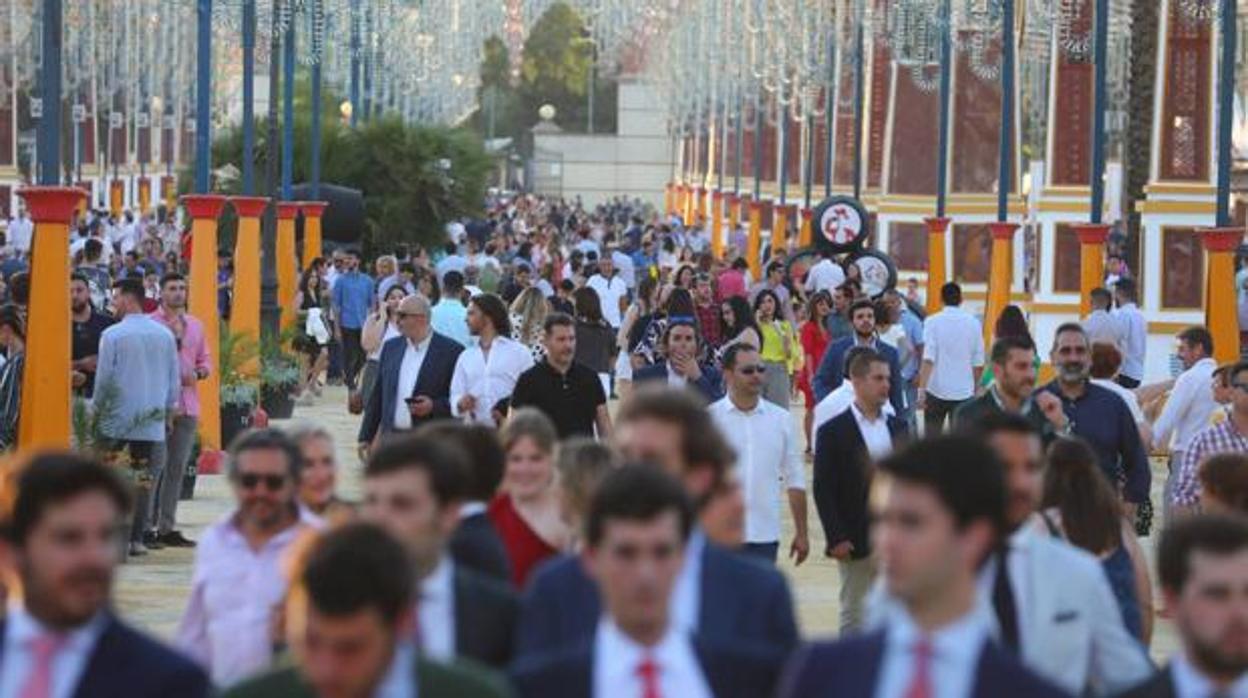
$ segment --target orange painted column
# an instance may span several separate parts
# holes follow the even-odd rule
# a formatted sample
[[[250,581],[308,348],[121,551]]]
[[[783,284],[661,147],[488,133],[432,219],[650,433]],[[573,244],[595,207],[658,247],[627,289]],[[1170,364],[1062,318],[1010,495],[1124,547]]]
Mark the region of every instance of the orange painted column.
[[[674,210],[674,183],[669,181],[665,186],[664,197],[664,209],[665,217],[670,217]]]
[[[260,341],[261,252],[261,219],[270,201],[267,197],[232,196],[229,200],[238,215],[238,225],[234,255],[234,281],[232,305],[229,326],[232,334],[247,336],[256,348]],[[243,374],[253,379],[258,379],[260,367],[258,357],[240,367]]]
[[[281,327],[284,330],[294,324],[297,314],[294,304],[298,280],[298,264],[296,248],[295,221],[299,211],[299,204],[295,202],[279,202],[276,244],[276,266],[278,286],[278,300],[281,311]]]
[[[694,220],[696,224],[704,225],[707,218],[707,189],[701,185],[695,188],[695,197]]]
[[[952,220],[947,217],[929,217],[924,219],[927,226],[928,236],[928,264],[926,294],[926,310],[929,314],[937,312],[942,308],[940,292],[947,279],[947,269],[945,239],[947,230]]]
[[[771,233],[771,257],[774,258],[778,251],[787,250],[787,235],[790,206],[786,204],[782,205],[775,205]]]
[[[723,212],[724,197],[723,192],[719,190],[714,190],[711,196],[712,201],[711,210],[711,248],[712,254],[715,259],[721,258],[723,254]]]
[[[218,450],[222,448],[220,426],[220,377],[219,373],[220,339],[220,315],[218,303],[217,262],[217,242],[218,220],[227,200],[226,196],[207,194],[182,196],[182,202],[191,220],[192,245],[191,250],[188,312],[202,323],[207,351],[214,364],[209,376],[197,384],[201,412],[199,420],[198,430],[204,450]]]
[[[313,201],[299,202],[300,210],[304,217],[304,229],[303,256],[301,262],[301,268],[306,270],[313,260],[322,257],[323,249],[322,221],[324,212],[329,206],[329,202]]]
[[[799,237],[799,246],[803,248],[808,247],[813,243],[813,210],[808,208],[803,208],[800,213],[801,217],[801,223]]]
[[[761,278],[761,266],[760,262],[761,246],[761,232],[762,202],[756,201],[750,201],[748,205],[749,225],[747,243],[746,258],[753,281],[758,282]]]
[[[30,295],[27,318],[25,360],[23,369],[17,445],[21,451],[70,448],[72,439],[71,348],[72,324],[70,314],[69,281],[71,263],[68,254],[70,221],[84,193],[78,187],[27,187],[18,190],[34,224],[31,248]]]
[[[681,213],[683,222],[686,227],[693,225],[695,221],[695,214],[696,190],[692,185],[685,184],[684,206]]]
[[[1111,227],[1107,224],[1080,224],[1073,226],[1080,242],[1080,317],[1086,316],[1091,312],[1090,293],[1093,289],[1101,286],[1104,279],[1105,246]]]
[[[1240,356],[1240,340],[1237,311],[1237,291],[1235,287],[1235,252],[1244,237],[1244,228],[1208,228],[1199,231],[1202,243],[1208,256],[1207,276],[1208,280],[1207,295],[1205,302],[1206,325],[1213,338],[1214,358],[1218,364],[1234,363]]]
[[[997,318],[1009,302],[1013,263],[1012,244],[1014,236],[1019,224],[1011,222],[994,222],[989,224],[992,240],[990,274],[987,299],[983,324],[983,333],[985,345],[990,347]]]
[[[109,191],[109,209],[111,214],[119,219],[123,213],[124,203],[124,184],[122,180],[116,179],[110,180]]]
[[[162,194],[168,215],[172,216],[176,207],[177,201],[177,190],[176,177],[171,175],[167,175],[162,178]]]
[[[728,220],[730,233],[735,231],[741,219],[740,213],[741,197],[735,194],[729,194],[727,197]]]
[[[151,210],[151,179],[145,176],[138,179],[138,206],[140,215],[145,215]]]

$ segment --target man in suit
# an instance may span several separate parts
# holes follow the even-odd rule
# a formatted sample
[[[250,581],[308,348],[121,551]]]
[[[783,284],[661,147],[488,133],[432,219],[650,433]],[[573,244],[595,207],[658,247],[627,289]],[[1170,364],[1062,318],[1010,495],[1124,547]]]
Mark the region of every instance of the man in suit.
[[[1005,490],[1002,468],[991,451],[971,437],[932,438],[913,445],[880,462],[871,500],[876,514],[872,532],[886,592],[894,599],[881,628],[838,641],[815,643],[801,650],[790,662],[777,694],[783,698],[954,696],[1032,698],[1055,698],[1066,694],[1030,672],[992,640],[992,618],[976,601],[976,574],[980,563],[1005,536]]]
[[[450,555],[456,564],[507,584],[511,581],[510,565],[505,548],[496,529],[486,513],[487,503],[493,498],[500,483],[505,466],[505,455],[496,430],[482,425],[443,421],[424,426],[419,432],[423,436],[456,444],[467,456],[468,482],[464,498],[459,510],[460,520],[449,542]]]
[[[465,493],[467,467],[464,454],[454,446],[419,434],[398,437],[382,443],[370,457],[365,469],[363,518],[381,525],[406,546],[418,579],[417,619],[410,640],[427,657],[441,660],[466,657],[494,667],[503,667],[511,660],[518,602],[508,586],[455,564],[447,552],[447,542],[459,523],[459,509]]]
[[[112,469],[77,454],[51,453],[33,457],[16,478],[16,492],[3,515],[3,530],[23,593],[9,598],[9,611],[0,625],[0,696],[97,696],[105,698],[162,698],[166,696],[208,697],[211,689],[207,676],[188,659],[118,620],[110,608],[110,596],[122,528],[130,506],[129,489],[117,479]]]
[[[323,535],[306,553],[286,604],[287,638],[296,662],[242,683],[226,693],[226,698],[332,698],[354,696],[418,695],[422,698],[500,698],[507,694],[499,678],[481,668],[439,663],[418,656],[402,641],[411,631],[414,576],[402,545],[374,524],[353,522]]]
[[[1182,651],[1175,654],[1167,667],[1145,682],[1123,694],[1120,698],[1203,698],[1207,696],[1241,696],[1248,693],[1248,558],[1248,525],[1243,518],[1220,515],[1196,515],[1180,519],[1163,531],[1158,551],[1158,571],[1163,593],[1181,637]]]
[[[860,299],[851,305],[849,313],[854,333],[829,345],[812,380],[812,385],[817,400],[821,400],[842,384],[847,369],[846,354],[854,346],[866,346],[875,350],[888,365],[890,385],[889,400],[897,414],[903,414],[905,409],[904,392],[904,383],[901,376],[899,357],[896,349],[879,339],[876,328],[875,306],[870,300]]]
[[[989,415],[1005,412],[1021,415],[1029,421],[1047,444],[1059,435],[1069,434],[1070,421],[1063,412],[1060,398],[1048,391],[1035,391],[1037,375],[1035,345],[1029,337],[1008,336],[996,340],[992,346],[990,358],[994,380],[992,385],[981,395],[965,402],[953,412],[955,428],[974,428],[977,422]]]
[[[1126,629],[1119,607],[1099,560],[1081,549],[1046,534],[1035,518],[1043,495],[1044,461],[1041,439],[1029,420],[1016,414],[999,413],[982,418],[972,435],[994,451],[1003,470],[1008,497],[1006,538],[982,567],[979,576],[979,592],[990,604],[999,624],[1001,644],[1015,652],[1029,668],[1074,695],[1114,693],[1140,682],[1151,673],[1152,667],[1143,646]]]
[[[906,422],[883,413],[890,391],[890,368],[886,359],[872,350],[863,348],[855,352],[848,370],[855,397],[851,407],[824,425],[817,431],[813,480],[815,504],[824,529],[826,544],[825,555],[837,560],[840,573],[840,628],[842,632],[858,628],[862,624],[864,600],[875,577],[875,561],[871,553],[868,531],[870,519],[867,500],[870,487],[871,464],[886,456],[907,434]]]
[[[521,698],[609,698],[619,696],[679,696],[683,698],[752,698],[771,695],[785,653],[781,650],[752,648],[720,638],[713,640],[693,636],[672,618],[671,606],[693,518],[692,508],[679,481],[652,465],[629,465],[607,474],[592,498],[586,527],[587,539],[582,561],[602,596],[603,612],[589,641],[565,649],[522,659],[513,667],[512,678]]]
[[[658,464],[682,481],[699,517],[686,548],[686,561],[677,580],[671,610],[674,622],[705,637],[758,642],[787,650],[797,645],[798,634],[790,591],[783,575],[721,546],[740,547],[742,540],[740,506],[716,506],[726,497],[741,497],[729,473],[734,455],[698,398],[687,391],[656,387],[637,389],[619,409],[616,445],[628,460]],[[598,592],[578,559],[564,556],[546,564],[533,575],[522,601],[517,640],[517,656],[552,650],[591,641],[601,608]]]
[[[425,423],[451,417],[450,388],[456,363],[463,348],[460,344],[432,330],[430,319],[431,311],[429,301],[419,294],[405,297],[398,305],[396,315],[401,336],[393,338],[384,344],[381,352],[375,388],[371,391],[359,432],[358,440],[362,448],[369,448],[379,433],[412,429]]]
[[[633,379],[634,385],[652,382],[675,386],[692,388],[697,391],[708,404],[715,402],[724,396],[722,377],[719,371],[712,366],[699,364],[697,359],[699,342],[697,328],[692,318],[670,320],[664,332],[663,345],[666,360],[635,370]]]

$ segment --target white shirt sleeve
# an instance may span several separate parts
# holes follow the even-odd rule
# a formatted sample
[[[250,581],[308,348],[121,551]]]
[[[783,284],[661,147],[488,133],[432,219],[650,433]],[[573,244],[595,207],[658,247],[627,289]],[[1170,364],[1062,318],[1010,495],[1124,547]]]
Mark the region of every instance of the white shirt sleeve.
[[[468,352],[464,350],[457,359],[450,388],[449,397],[451,414],[455,417],[460,417],[461,415],[458,405],[459,401],[465,394],[468,388],[468,381],[467,370],[465,365]]]
[[[805,477],[802,456],[799,450],[795,430],[787,412],[783,414],[784,463],[784,477],[787,490],[806,490]]]

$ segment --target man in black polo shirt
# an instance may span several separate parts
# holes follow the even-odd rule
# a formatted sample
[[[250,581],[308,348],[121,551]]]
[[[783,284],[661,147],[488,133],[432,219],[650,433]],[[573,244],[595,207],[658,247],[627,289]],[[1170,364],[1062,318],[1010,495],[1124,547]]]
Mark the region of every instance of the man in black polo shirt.
[[[561,439],[576,435],[594,437],[596,426],[598,439],[610,438],[611,422],[606,403],[606,397],[597,374],[590,368],[574,361],[576,344],[575,321],[565,313],[551,313],[544,322],[546,359],[521,374],[512,393],[511,408],[533,406],[545,413],[555,425]]]
[[[71,291],[72,339],[72,355],[73,385],[78,393],[88,398],[92,397],[96,370],[96,363],[102,332],[116,322],[113,318],[96,310],[92,304],[89,280],[83,273],[75,271],[71,277],[70,286]]]

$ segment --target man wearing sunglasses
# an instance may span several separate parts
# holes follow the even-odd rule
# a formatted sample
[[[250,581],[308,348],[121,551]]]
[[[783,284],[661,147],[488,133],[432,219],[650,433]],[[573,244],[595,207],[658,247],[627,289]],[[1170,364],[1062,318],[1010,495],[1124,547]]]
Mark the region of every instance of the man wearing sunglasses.
[[[288,591],[287,559],[292,547],[303,537],[322,527],[322,521],[297,505],[301,452],[293,441],[277,429],[261,429],[242,434],[232,446],[226,468],[238,506],[204,532],[197,546],[191,597],[177,632],[177,645],[205,667],[217,687],[226,687],[267,667],[275,653],[278,610]]]
[[[1191,510],[1199,507],[1201,490],[1198,477],[1202,464],[1212,456],[1224,453],[1248,453],[1248,362],[1241,361],[1229,369],[1229,379],[1231,386],[1231,400],[1229,417],[1198,432],[1191,440],[1179,465],[1171,493],[1172,511]]]

